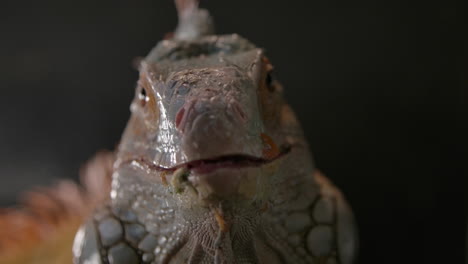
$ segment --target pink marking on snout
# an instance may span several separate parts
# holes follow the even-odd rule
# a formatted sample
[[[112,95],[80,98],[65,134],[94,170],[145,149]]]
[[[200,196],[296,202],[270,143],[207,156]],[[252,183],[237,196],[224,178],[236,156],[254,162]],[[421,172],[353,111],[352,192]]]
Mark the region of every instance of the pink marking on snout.
[[[247,117],[244,111],[237,101],[232,102],[230,105],[236,116],[241,122],[243,122],[247,121]]]
[[[202,114],[206,114],[196,111],[195,108],[196,104],[204,101],[191,100],[187,102],[180,108],[175,117],[175,126],[180,132],[185,133],[193,121],[196,120],[196,116]],[[218,111],[226,111],[229,109],[233,117],[242,123],[245,123],[247,120],[247,115],[238,102],[233,100],[232,102],[228,103],[228,109],[218,109]],[[205,104],[209,104],[208,102],[204,102]]]
[[[181,126],[182,119],[184,119],[185,115],[185,109],[183,106],[178,112],[176,115],[175,123],[176,127],[180,129],[180,124]]]
[[[194,105],[196,101],[195,100],[184,104],[179,110],[176,115],[175,120],[175,124],[177,129],[179,129],[182,133],[185,131],[187,123],[188,123],[188,117],[191,113]]]

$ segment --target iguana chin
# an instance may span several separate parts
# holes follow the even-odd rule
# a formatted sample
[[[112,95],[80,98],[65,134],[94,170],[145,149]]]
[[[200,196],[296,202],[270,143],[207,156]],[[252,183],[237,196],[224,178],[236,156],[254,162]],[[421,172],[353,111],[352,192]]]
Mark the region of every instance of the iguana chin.
[[[78,231],[73,245],[74,263],[80,264],[187,263],[318,263],[322,264],[353,263],[357,243],[352,214],[339,191],[314,168],[308,147],[299,124],[290,108],[283,99],[281,84],[272,77],[272,66],[263,51],[247,40],[237,35],[214,35],[212,21],[207,11],[198,8],[198,2],[191,0],[178,0],[179,24],[172,38],[160,42],[140,64],[140,76],[131,108],[132,114],[115,155],[109,200],[88,198],[100,195],[76,195],[94,202],[81,201],[76,204],[87,204],[78,214],[79,221],[97,206],[101,205]],[[77,222],[70,217],[67,231],[74,230]],[[89,186],[103,186],[103,193],[108,193],[103,183]]]

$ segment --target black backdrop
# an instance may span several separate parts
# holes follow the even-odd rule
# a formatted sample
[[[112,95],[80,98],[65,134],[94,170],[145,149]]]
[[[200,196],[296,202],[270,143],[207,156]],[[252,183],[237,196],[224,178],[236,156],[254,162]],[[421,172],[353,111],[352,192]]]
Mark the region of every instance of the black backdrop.
[[[207,0],[202,4],[211,10],[220,33],[239,33],[267,50],[286,89],[286,95],[302,122],[318,165],[343,191],[354,208],[360,229],[361,243],[360,263],[463,263],[466,219],[466,165],[462,163],[466,153],[461,140],[467,137],[461,130],[466,121],[467,54],[462,5],[452,1],[296,1],[248,0],[226,1]],[[63,177],[76,179],[79,166],[97,150],[114,148],[129,115],[128,108],[137,74],[131,67],[132,58],[144,56],[163,35],[173,29],[176,23],[175,10],[170,0],[94,1],[25,0],[13,2],[1,1],[0,13],[0,206],[12,205],[20,191],[39,184],[44,185]]]

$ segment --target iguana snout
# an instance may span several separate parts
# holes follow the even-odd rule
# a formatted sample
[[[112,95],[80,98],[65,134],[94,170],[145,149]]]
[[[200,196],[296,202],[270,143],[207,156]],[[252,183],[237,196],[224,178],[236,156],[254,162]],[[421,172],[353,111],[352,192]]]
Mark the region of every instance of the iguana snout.
[[[262,146],[261,135],[263,128],[258,112],[254,82],[245,74],[233,67],[222,67],[220,68],[203,68],[199,70],[182,73],[182,76],[176,75],[176,79],[190,91],[184,97],[185,101],[175,115],[174,122],[181,138],[181,150],[185,155],[187,162],[203,159],[211,159],[229,155],[247,155],[261,158],[262,152]]]

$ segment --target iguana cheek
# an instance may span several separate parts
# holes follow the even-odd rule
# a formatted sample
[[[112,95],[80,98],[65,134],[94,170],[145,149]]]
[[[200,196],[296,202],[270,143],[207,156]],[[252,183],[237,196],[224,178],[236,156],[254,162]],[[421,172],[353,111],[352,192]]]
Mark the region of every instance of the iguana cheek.
[[[260,136],[262,140],[263,144],[263,151],[262,149],[263,157],[266,159],[271,159],[279,155],[280,151],[278,147],[274,141],[271,137],[264,133],[261,133]]]

